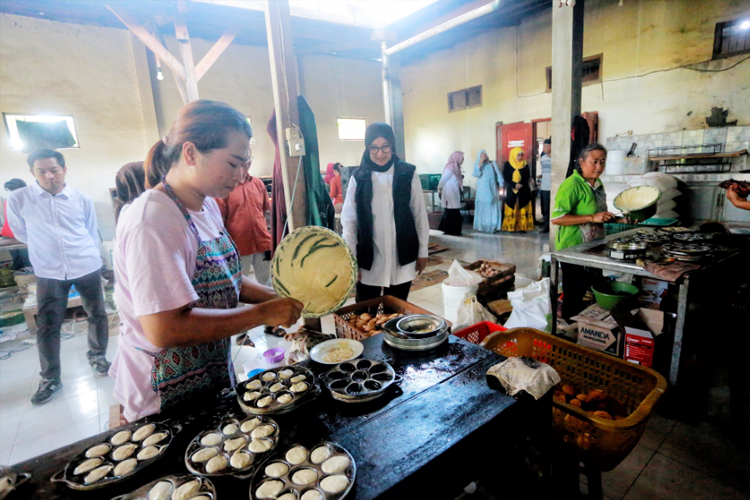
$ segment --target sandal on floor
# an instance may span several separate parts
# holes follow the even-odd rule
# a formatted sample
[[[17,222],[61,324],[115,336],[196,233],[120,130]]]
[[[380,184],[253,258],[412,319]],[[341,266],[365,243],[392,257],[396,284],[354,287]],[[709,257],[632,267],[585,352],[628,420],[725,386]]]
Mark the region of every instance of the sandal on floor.
[[[255,346],[254,342],[250,340],[247,334],[240,334],[236,339],[236,344],[241,346],[243,345],[253,347]]]
[[[264,330],[264,333],[268,335],[272,335],[280,338],[285,336],[286,332],[283,328],[279,327],[274,328],[272,327],[266,326]]]

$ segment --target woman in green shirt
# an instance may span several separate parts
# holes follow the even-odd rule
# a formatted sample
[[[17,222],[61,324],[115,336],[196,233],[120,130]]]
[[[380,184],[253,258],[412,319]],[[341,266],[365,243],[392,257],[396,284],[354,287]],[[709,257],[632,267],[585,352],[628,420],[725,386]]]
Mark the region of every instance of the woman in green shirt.
[[[615,220],[615,215],[607,211],[606,195],[603,184],[599,178],[605,170],[607,151],[603,146],[597,143],[591,143],[582,150],[574,173],[562,183],[555,197],[555,205],[552,215],[552,224],[560,226],[556,237],[556,250],[560,250],[605,236],[603,223]],[[561,264],[563,275],[563,286],[564,294],[562,315],[566,320],[583,310],[583,297],[592,284],[601,279],[601,271],[591,270],[571,264]]]

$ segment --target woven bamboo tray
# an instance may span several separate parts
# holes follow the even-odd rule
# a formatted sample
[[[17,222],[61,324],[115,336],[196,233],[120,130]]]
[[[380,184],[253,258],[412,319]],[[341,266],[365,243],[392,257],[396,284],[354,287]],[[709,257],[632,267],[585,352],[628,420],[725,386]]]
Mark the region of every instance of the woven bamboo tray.
[[[515,265],[501,263],[496,261],[486,260],[479,260],[463,267],[468,270],[474,271],[480,267],[484,263],[491,265],[493,269],[500,271],[497,275],[486,278],[479,284],[477,292],[480,295],[485,295],[488,293],[510,287],[514,284],[516,268]]]
[[[384,296],[343,307],[334,313],[334,319],[337,337],[361,340],[373,335],[360,330],[351,325],[348,321],[352,314],[358,314],[368,313],[373,316],[377,314],[384,313],[390,314],[397,313],[406,315],[413,314],[422,314],[433,315],[432,313],[406,301],[390,296]],[[450,329],[452,324],[446,320]]]

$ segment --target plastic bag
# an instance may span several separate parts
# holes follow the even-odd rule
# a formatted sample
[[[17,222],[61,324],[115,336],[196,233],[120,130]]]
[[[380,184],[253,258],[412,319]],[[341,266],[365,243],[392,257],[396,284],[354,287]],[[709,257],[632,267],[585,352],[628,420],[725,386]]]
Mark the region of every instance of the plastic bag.
[[[678,187],[678,180],[672,175],[660,172],[650,172],[643,175],[642,178],[646,184],[656,187],[661,191],[664,192]]]
[[[464,269],[458,261],[454,259],[448,271],[448,278],[444,282],[447,286],[465,287],[477,285],[483,281],[483,279],[478,273]]]
[[[504,326],[508,328],[525,327],[538,329],[547,332],[551,332],[551,324],[553,317],[551,309],[550,296],[550,281],[548,277],[540,281],[534,282],[525,288],[508,293],[508,299],[510,300],[513,310],[509,319]]]
[[[467,296],[467,297],[463,304],[459,307],[456,321],[453,326],[453,331],[457,331],[464,328],[471,326],[483,321],[488,321],[494,323],[497,321],[496,317],[479,303],[475,295]]]
[[[660,201],[664,202],[665,201],[671,200],[681,195],[681,193],[678,189],[674,188],[676,189],[670,189],[666,191],[662,192],[662,197],[661,195]]]

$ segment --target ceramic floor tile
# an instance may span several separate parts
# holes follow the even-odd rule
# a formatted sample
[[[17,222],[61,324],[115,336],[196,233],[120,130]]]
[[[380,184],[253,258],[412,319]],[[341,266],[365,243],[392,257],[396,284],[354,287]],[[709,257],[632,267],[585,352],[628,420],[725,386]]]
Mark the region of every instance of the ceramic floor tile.
[[[14,352],[11,357],[0,362],[0,377],[10,373],[33,373],[39,370],[38,355],[36,350],[36,346],[31,346],[22,351]],[[2,345],[5,349],[5,344]]]
[[[29,389],[30,385],[28,386],[22,386],[17,390],[4,392],[0,393],[0,421],[5,418],[22,414],[26,407],[30,402]]]
[[[428,288],[424,288],[413,292],[410,292],[408,300],[411,302],[419,300],[425,300],[429,298],[434,296],[434,292]]]
[[[32,385],[35,385],[38,380],[38,376],[32,372],[26,373],[9,373],[3,374],[0,378],[0,394],[3,394],[17,391],[25,389],[29,391]]]
[[[424,300],[426,302],[433,303],[431,304],[443,306],[443,300],[442,295],[434,295]]]
[[[428,287],[421,290],[422,291],[427,295],[427,298],[436,297],[434,296],[442,297],[442,289],[441,285],[434,285],[429,287]]]
[[[97,390],[98,394],[98,410],[100,413],[109,411],[109,407],[112,405],[118,404],[114,397],[113,390],[114,392],[114,379],[109,378],[110,382],[102,382],[99,386]]]
[[[92,391],[96,392],[97,388],[96,377],[91,371],[87,373],[68,377],[63,377],[63,386],[58,392],[54,394],[51,402],[57,404],[63,401],[73,398],[77,398],[79,395],[86,394]],[[26,413],[35,409],[44,407],[44,405],[38,406],[33,405],[29,403],[25,408]],[[33,389],[27,398],[29,400],[38,387],[39,377],[37,377],[34,384]]]
[[[657,450],[667,437],[676,423],[676,421],[654,413],[649,420],[649,421],[638,445],[640,445],[652,450]]]
[[[100,433],[100,419],[97,413],[94,416],[36,437],[16,442],[10,462],[14,464],[21,462],[75,442]]]
[[[746,495],[699,472],[657,452],[652,458],[623,499],[633,500],[676,499],[707,500],[732,500],[747,499]]]
[[[468,262],[473,262],[480,259],[494,260],[516,265],[517,272],[531,276],[536,276],[538,259],[543,253],[549,252],[549,239],[547,234],[539,234],[537,230],[523,234],[513,233],[500,233],[493,235],[478,233],[464,227],[464,236],[460,237],[442,235],[438,232],[431,232],[431,241],[447,247],[447,251],[441,252],[436,255],[449,260],[456,259]]]
[[[426,302],[421,302],[414,304],[430,312],[431,313],[441,317],[443,316],[444,312],[442,304],[436,304],[432,302],[424,301]]]
[[[602,482],[603,492],[608,496],[614,499],[619,500],[623,498],[638,476],[648,463],[655,451],[639,445],[636,446],[626,459],[613,470],[602,474]]]
[[[4,450],[11,451],[15,442],[22,419],[22,414],[17,415],[0,419],[0,453]],[[4,462],[0,459],[0,465],[8,462]]]
[[[8,465],[11,463],[12,451],[12,446],[8,447],[5,447],[0,444],[0,465]]]
[[[37,406],[32,406],[24,412],[22,421],[19,430],[19,441],[34,438],[50,432],[54,430],[58,430],[95,416],[100,413],[98,403],[98,392],[96,389],[68,399],[58,401],[54,399],[45,404]]]
[[[107,412],[109,411],[103,412],[98,415],[100,432],[105,432],[109,430],[109,412]]]
[[[731,430],[723,429],[708,423],[703,423],[695,425],[678,422],[659,448],[658,452],[672,459],[713,477],[721,482],[745,493],[750,497],[750,450],[734,437]]]

